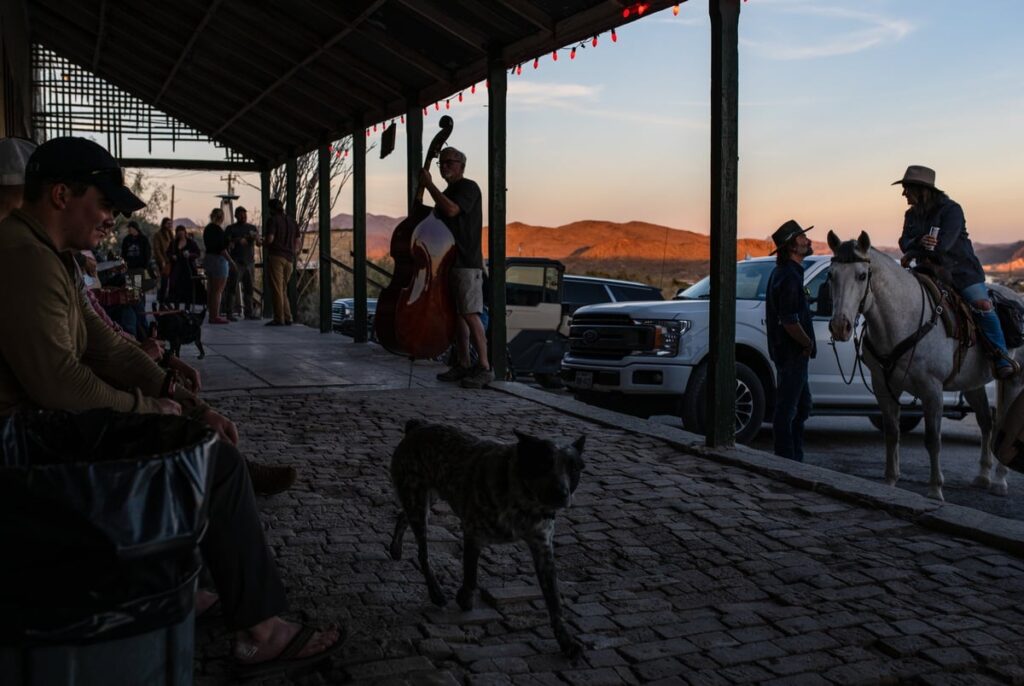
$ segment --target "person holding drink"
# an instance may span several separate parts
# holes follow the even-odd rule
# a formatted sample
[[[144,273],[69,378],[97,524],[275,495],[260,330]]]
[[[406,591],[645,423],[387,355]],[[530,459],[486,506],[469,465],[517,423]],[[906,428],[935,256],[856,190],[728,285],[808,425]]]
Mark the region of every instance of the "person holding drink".
[[[984,270],[975,253],[967,231],[962,207],[935,185],[936,175],[935,170],[919,165],[910,165],[902,178],[891,185],[901,185],[908,204],[899,245],[903,255],[901,263],[908,267],[912,261],[934,265],[947,273],[956,289],[969,305],[980,330],[988,342],[994,362],[994,376],[999,379],[1008,379],[1020,372],[1020,367],[1009,355],[1002,329],[985,284]]]

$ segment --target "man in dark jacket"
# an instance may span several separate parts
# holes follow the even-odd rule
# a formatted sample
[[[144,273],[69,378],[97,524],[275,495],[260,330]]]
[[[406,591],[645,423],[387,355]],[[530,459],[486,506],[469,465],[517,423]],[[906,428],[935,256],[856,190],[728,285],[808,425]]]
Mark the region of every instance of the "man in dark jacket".
[[[139,225],[135,220],[130,220],[127,225],[128,232],[121,244],[121,255],[129,271],[138,273],[148,268],[151,257],[151,248],[149,240],[141,231]]]
[[[766,295],[766,323],[769,354],[776,367],[777,389],[773,422],[774,454],[802,462],[804,424],[810,413],[812,401],[808,381],[808,360],[817,354],[810,309],[804,285],[803,259],[812,253],[811,241],[805,235],[813,226],[804,229],[794,220],[789,220],[773,233],[772,239],[776,247],[777,263],[769,278]]]
[[[255,259],[254,246],[261,245],[258,228],[248,222],[247,210],[243,207],[238,207],[234,213],[236,222],[226,227],[225,231],[229,244],[229,253],[237,268],[237,276],[234,285],[230,279],[225,294],[225,304],[229,313],[234,313],[234,303],[237,296],[237,285],[241,284],[243,295],[243,311],[246,319],[254,319],[253,300],[255,277],[254,267]]]
[[[935,186],[936,171],[923,166],[910,165],[902,178],[891,185],[901,185],[908,204],[899,245],[904,254],[902,262],[906,267],[912,261],[932,263],[950,275],[954,286],[970,306],[980,329],[989,343],[995,363],[994,375],[1000,379],[1010,378],[1019,372],[1019,366],[1009,355],[1000,323],[989,296],[982,265],[976,256],[967,232],[962,207]]]

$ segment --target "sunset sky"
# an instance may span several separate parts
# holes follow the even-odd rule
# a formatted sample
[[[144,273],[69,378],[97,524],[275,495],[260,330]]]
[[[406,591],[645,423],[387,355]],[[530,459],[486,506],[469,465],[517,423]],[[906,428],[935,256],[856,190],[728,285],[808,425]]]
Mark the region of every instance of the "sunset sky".
[[[866,228],[878,243],[895,244],[905,206],[898,187],[889,186],[909,164],[925,164],[938,170],[938,185],[964,206],[971,237],[986,244],[1023,239],[1019,188],[1024,150],[1024,2],[1017,0],[751,0],[743,3],[740,20],[739,235],[763,238],[789,217],[822,228],[833,228],[844,237]],[[508,220],[553,226],[581,219],[640,220],[706,233],[709,226],[709,106],[710,30],[706,0],[683,3],[678,17],[667,10],[620,28],[616,44],[604,33],[597,47],[579,50],[575,59],[542,57],[538,70],[526,62],[521,75],[508,77]],[[486,93],[480,88],[447,111],[456,121],[451,143],[468,154],[467,176],[486,186]],[[368,212],[396,216],[404,215],[404,128],[399,126],[396,154],[382,161],[372,152],[368,166]],[[203,220],[224,187],[218,175],[156,170],[149,176],[177,187],[176,215]],[[436,131],[442,105],[425,118],[425,140]],[[258,208],[258,192],[242,185],[241,203]],[[351,195],[345,191],[333,212],[351,211]]]

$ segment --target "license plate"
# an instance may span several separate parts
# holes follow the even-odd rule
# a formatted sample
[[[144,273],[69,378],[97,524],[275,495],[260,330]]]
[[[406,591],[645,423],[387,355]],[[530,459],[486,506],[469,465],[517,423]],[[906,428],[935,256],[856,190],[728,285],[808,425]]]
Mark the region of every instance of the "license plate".
[[[576,371],[574,380],[577,387],[584,389],[590,389],[593,385],[593,373],[589,371]]]

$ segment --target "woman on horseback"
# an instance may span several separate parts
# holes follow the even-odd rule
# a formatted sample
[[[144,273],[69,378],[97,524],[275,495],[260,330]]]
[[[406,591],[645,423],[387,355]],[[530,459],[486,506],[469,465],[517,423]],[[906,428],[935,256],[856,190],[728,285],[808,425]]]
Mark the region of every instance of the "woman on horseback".
[[[989,295],[982,266],[975,254],[966,229],[962,207],[935,186],[936,171],[923,166],[910,165],[902,178],[891,185],[902,185],[908,206],[899,245],[904,255],[901,263],[906,267],[913,260],[930,263],[948,273],[955,288],[968,303],[980,330],[990,344],[995,364],[994,374],[997,379],[1008,379],[1020,371],[1019,365],[1008,354],[1003,332]]]

